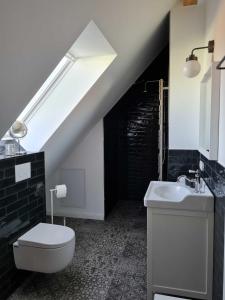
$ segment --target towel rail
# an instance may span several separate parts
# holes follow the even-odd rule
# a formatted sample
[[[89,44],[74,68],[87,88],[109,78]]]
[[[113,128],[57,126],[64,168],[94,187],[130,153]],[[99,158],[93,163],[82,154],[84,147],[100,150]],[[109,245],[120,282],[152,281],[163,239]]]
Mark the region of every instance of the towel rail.
[[[219,63],[216,68],[219,70],[224,70],[225,69],[225,65],[223,68],[222,65],[225,60],[225,56],[224,56]]]

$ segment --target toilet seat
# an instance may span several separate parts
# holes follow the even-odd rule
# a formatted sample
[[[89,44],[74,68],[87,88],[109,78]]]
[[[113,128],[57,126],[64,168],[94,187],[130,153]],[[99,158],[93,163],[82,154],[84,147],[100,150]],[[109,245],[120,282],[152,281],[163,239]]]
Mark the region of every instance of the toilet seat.
[[[169,296],[157,294],[154,295],[154,300],[189,300],[191,299],[186,299],[182,298]]]
[[[42,248],[53,249],[65,246],[68,243],[73,239],[75,235],[73,230],[71,228],[64,226],[52,224],[40,223],[34,227],[23,235],[18,239],[18,244],[20,245],[32,247]]]

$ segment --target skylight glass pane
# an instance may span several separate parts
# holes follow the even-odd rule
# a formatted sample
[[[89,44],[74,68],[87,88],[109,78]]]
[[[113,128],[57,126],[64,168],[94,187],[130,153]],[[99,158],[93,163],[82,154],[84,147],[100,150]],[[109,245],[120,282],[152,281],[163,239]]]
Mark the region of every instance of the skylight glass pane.
[[[30,101],[28,104],[19,116],[18,119],[26,122],[29,121],[33,114],[35,114],[40,107],[57,85],[63,77],[68,69],[71,65],[72,61],[69,57],[65,56],[63,58],[56,67],[41,87]]]

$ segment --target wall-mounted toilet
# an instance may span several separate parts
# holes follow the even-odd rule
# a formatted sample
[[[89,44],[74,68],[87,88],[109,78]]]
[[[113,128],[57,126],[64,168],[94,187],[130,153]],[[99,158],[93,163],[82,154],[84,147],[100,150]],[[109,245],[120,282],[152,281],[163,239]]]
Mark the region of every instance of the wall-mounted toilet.
[[[75,249],[75,232],[71,228],[64,226],[52,224],[39,223],[19,238],[13,245],[14,258],[15,262],[17,268],[20,269],[38,272],[49,273],[54,273],[63,270],[71,261],[73,257]]]

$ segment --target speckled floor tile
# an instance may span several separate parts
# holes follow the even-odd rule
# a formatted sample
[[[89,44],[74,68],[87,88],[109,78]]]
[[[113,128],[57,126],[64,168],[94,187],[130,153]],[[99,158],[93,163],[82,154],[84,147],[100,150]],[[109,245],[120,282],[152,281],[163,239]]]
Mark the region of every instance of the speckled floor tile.
[[[146,211],[141,204],[124,202],[118,204],[106,221],[100,221],[76,219],[67,218],[67,226],[74,228],[76,235],[76,248],[73,260],[69,266],[61,272],[54,274],[33,274],[8,300],[116,300],[146,300]],[[62,224],[61,218],[55,218],[56,223]]]

